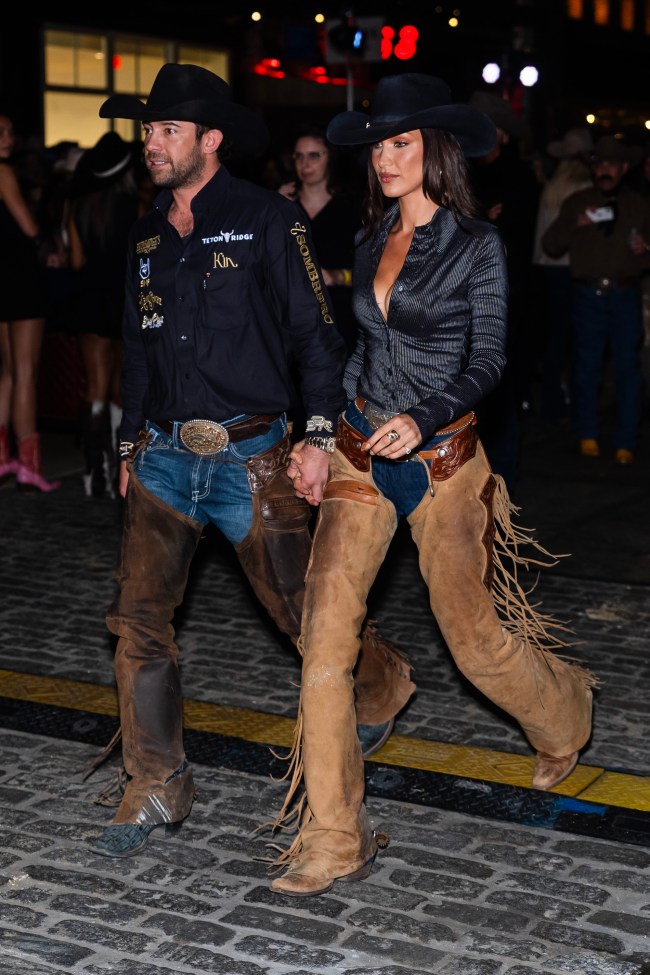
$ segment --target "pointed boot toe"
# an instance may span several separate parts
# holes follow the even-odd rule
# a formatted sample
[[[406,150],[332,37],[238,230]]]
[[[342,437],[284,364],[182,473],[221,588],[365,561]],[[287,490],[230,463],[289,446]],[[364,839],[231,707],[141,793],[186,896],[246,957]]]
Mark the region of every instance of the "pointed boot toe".
[[[548,790],[558,785],[568,777],[577,764],[579,753],[577,751],[565,757],[557,757],[545,752],[538,752],[536,760],[532,782],[532,788],[540,790]]]
[[[316,896],[328,892],[337,880],[349,882],[366,879],[370,874],[381,843],[374,843],[375,849],[360,866],[350,868],[328,855],[315,852],[303,853],[290,865],[286,872],[271,883],[270,889],[274,892],[296,897]]]

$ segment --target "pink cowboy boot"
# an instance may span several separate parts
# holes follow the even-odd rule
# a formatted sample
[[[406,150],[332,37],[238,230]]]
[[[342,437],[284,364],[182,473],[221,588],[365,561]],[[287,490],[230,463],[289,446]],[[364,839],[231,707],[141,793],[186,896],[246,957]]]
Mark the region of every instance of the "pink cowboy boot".
[[[17,482],[19,489],[28,492],[33,492],[38,490],[42,492],[49,492],[57,489],[61,486],[61,481],[48,481],[42,473],[40,443],[40,437],[38,433],[33,433],[18,442],[18,459]]]

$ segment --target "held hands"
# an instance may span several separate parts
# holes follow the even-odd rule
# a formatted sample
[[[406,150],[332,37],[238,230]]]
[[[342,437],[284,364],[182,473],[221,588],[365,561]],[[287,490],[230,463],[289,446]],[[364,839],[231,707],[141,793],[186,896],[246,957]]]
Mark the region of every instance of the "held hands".
[[[393,460],[402,458],[413,452],[422,443],[422,437],[415,421],[408,414],[398,414],[373,432],[362,448],[372,454]]]
[[[301,440],[291,451],[287,475],[292,480],[296,495],[306,499],[310,505],[316,506],[322,501],[324,488],[328,477],[330,455],[318,447],[304,444]]]

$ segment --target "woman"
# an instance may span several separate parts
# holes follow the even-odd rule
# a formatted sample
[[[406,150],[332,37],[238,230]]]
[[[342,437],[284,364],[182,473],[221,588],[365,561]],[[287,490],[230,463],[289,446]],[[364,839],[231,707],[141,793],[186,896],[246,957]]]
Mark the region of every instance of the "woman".
[[[363,760],[355,736],[352,676],[367,596],[402,515],[410,524],[436,620],[460,671],[489,699],[518,720],[537,755],[532,785],[547,790],[569,775],[590,733],[593,675],[556,657],[549,648],[567,645],[546,632],[555,622],[532,611],[516,578],[517,546],[531,538],[509,522],[511,509],[503,480],[492,473],[474,430],[474,407],[498,382],[504,366],[507,285],[503,245],[494,226],[476,219],[463,154],[486,155],[494,140],[494,124],[476,108],[451,104],[449,88],[436,77],[405,74],[380,80],[370,115],[347,111],[331,121],[327,137],[336,144],[369,144],[369,220],[357,252],[354,269],[354,305],[360,328],[359,344],[346,369],[345,384],[350,403],[340,420],[335,443],[323,438],[322,448],[332,451],[330,474],[319,512],[307,581],[300,644],[304,653],[298,742],[293,758],[297,779],[303,762],[306,802],[294,808],[295,781],[275,824],[278,828],[299,817],[299,836],[275,864],[288,869],[271,884],[272,890],[298,897],[327,892],[336,879],[361,879],[369,873],[378,849],[388,839],[373,834],[364,804]],[[288,471],[299,495],[315,500],[301,486],[301,444],[295,447]],[[508,573],[501,562],[506,555],[515,563]]]
[[[333,305],[336,324],[346,343],[349,355],[356,345],[357,328],[351,301],[352,268],[355,236],[360,226],[360,218],[353,194],[341,189],[336,176],[333,153],[324,133],[317,128],[308,128],[295,140],[292,157],[297,178],[281,185],[278,191],[286,197],[297,202],[308,217],[314,245],[322,270],[323,279],[328,288]]]
[[[12,118],[1,112],[0,117],[0,385],[0,482],[15,475],[19,489],[31,492],[51,492],[60,486],[60,481],[47,481],[42,472],[40,438],[37,428],[37,378],[47,310],[46,285],[43,268],[45,244],[31,208],[23,192],[11,159],[15,144]],[[17,445],[18,457],[13,457],[11,451],[11,430]]]
[[[83,480],[86,495],[96,498],[115,498],[118,468],[116,435],[121,418],[120,382],[122,345],[121,331],[124,296],[124,270],[129,232],[140,211],[140,202],[134,170],[142,145],[126,142],[115,132],[107,132],[80,160],[71,186],[66,223],[70,250],[70,265],[76,273],[69,306],[70,323],[78,332],[85,373],[85,397],[82,437],[86,468]]]

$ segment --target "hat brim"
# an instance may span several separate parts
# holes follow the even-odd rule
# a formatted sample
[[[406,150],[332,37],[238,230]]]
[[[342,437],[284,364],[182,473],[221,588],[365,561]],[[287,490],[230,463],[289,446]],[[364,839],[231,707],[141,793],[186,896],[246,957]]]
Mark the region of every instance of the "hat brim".
[[[353,111],[341,113],[333,118],[327,127],[327,139],[337,146],[348,146],[370,144],[404,132],[422,128],[431,128],[447,131],[456,137],[466,156],[477,157],[487,155],[496,146],[496,126],[486,114],[470,106],[459,104],[429,108],[398,119],[385,120],[372,118],[367,114]]]
[[[217,104],[211,99],[197,99],[154,108],[149,106],[134,95],[119,94],[109,97],[100,107],[99,114],[100,118],[124,118],[143,122],[168,121],[185,121],[203,125],[220,130],[242,150],[253,152],[263,151],[268,144],[271,135],[266,125],[257,114],[245,107],[231,102],[221,102]]]

